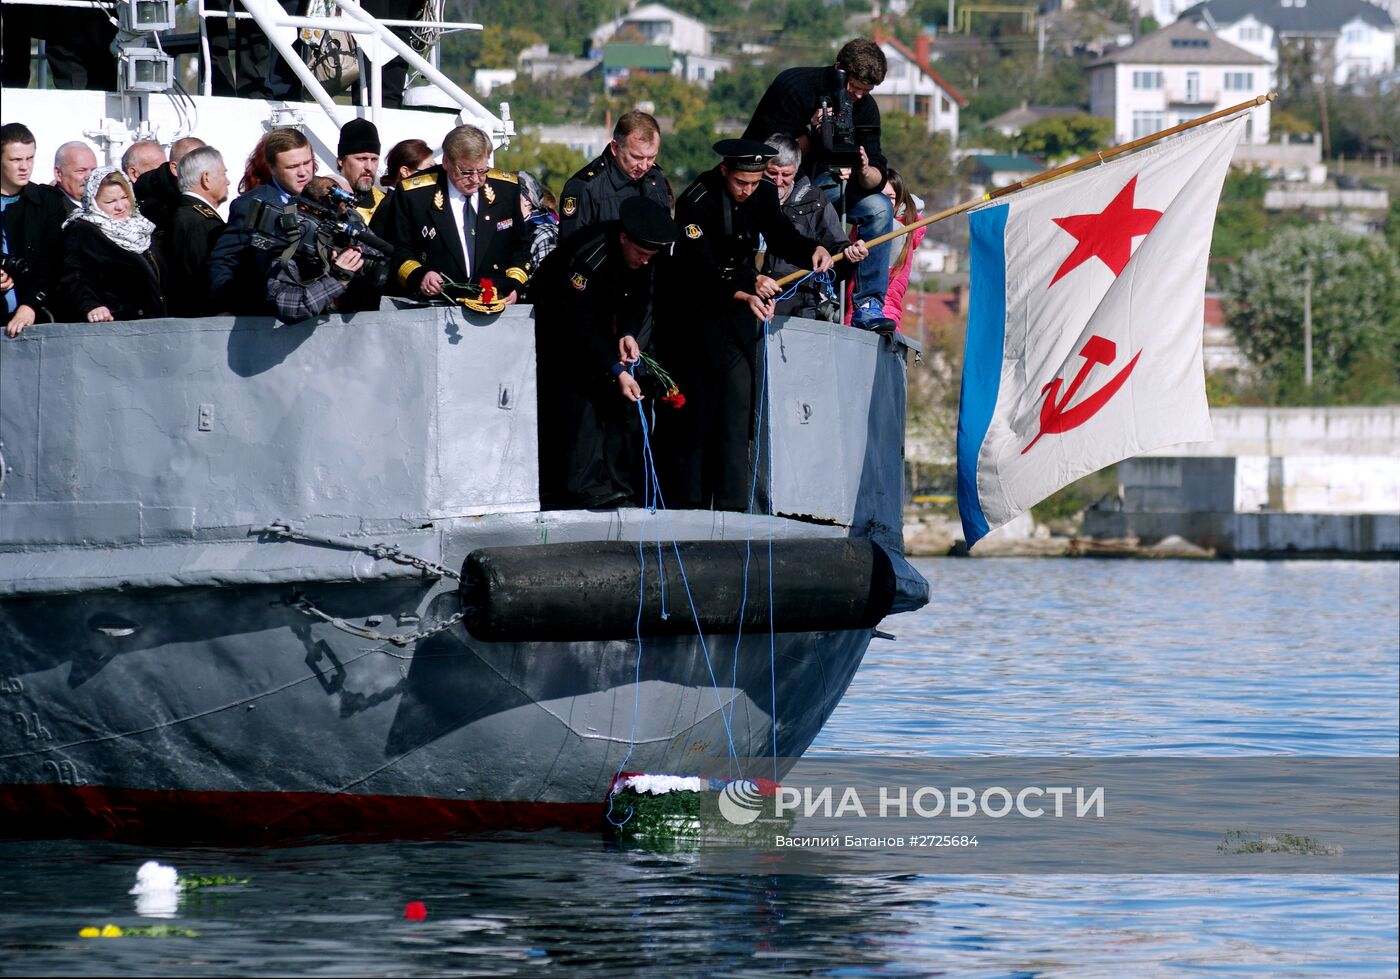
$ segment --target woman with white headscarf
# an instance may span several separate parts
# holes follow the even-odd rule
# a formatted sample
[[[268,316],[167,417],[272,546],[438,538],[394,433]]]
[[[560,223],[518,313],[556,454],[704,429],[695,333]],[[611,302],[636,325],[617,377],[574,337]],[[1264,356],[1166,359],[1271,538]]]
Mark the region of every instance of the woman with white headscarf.
[[[86,182],[82,206],[69,215],[64,224],[62,294],[69,321],[103,322],[166,316],[164,272],[156,249],[152,249],[153,224],[138,212],[128,178],[112,167],[94,169]]]

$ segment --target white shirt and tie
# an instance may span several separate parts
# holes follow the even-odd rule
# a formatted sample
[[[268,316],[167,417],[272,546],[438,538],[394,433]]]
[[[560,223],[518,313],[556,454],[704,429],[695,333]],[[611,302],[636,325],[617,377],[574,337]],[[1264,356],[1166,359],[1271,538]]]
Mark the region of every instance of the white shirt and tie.
[[[449,181],[449,197],[462,248],[466,277],[469,281],[473,273],[475,226],[477,211],[477,198],[479,191],[468,198],[453,183]]]

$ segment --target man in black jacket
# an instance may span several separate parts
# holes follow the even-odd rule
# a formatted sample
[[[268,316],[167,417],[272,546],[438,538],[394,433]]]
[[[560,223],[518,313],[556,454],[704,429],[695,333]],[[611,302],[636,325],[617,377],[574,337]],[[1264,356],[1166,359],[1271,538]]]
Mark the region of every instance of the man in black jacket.
[[[248,225],[261,204],[281,209],[295,202],[315,174],[315,159],[308,140],[300,130],[285,128],[271,131],[264,145],[264,159],[271,171],[272,182],[258,186],[236,198],[230,206],[228,223],[210,253],[208,272],[212,300],[218,310],[239,315],[274,315],[275,309],[264,293],[268,276],[277,257],[273,252],[255,247],[253,229]]]
[[[644,111],[632,110],[620,117],[614,127],[612,140],[601,155],[576,173],[565,183],[560,205],[560,241],[589,226],[618,218],[621,204],[632,197],[643,197],[656,202],[671,211],[670,187],[661,169],[655,163],[661,144],[660,129],[655,119]]]
[[[763,96],[745,132],[745,139],[763,140],[776,133],[795,139],[803,153],[803,171],[858,230],[860,239],[871,240],[893,229],[893,204],[881,193],[886,177],[887,162],[880,148],[880,112],[870,92],[884,80],[888,64],[881,48],[871,39],[856,38],[842,47],[833,66],[786,69],[777,76]],[[883,315],[883,304],[887,288],[890,242],[872,247],[870,260],[862,263],[856,274],[853,319],[854,326],[885,332],[894,330],[894,323]],[[853,164],[849,180],[840,180],[835,172],[843,161],[834,158],[822,139],[823,97],[834,101],[841,86],[839,73],[845,73],[844,91],[852,101],[853,140],[860,160]]]
[[[664,206],[643,198],[632,198],[622,203],[618,219],[589,227],[550,253],[531,284],[536,308],[537,356],[539,367],[541,502],[545,508],[603,508],[641,501],[641,447],[636,436],[640,426],[636,404],[645,396],[634,374],[642,352],[651,350],[656,258],[676,240],[676,227]]]
[[[662,483],[674,506],[748,510],[751,492],[754,388],[762,333],[759,322],[771,319],[780,290],[773,279],[759,273],[754,263],[761,238],[770,252],[795,264],[826,272],[833,260],[826,247],[796,231],[781,210],[775,186],[762,178],[767,162],[776,152],[762,143],[742,139],[721,141],[713,147],[725,161],[701,175],[676,201],[676,222],[680,230],[675,254],[677,275],[669,293],[681,325],[664,346],[667,359],[676,366],[686,398],[675,440],[667,440],[668,476]],[[863,245],[853,253],[865,256]]]
[[[188,136],[177,140],[172,144],[168,161],[145,172],[135,179],[133,187],[141,213],[155,225],[158,235],[162,236],[168,232],[176,210],[182,204],[182,191],[179,184],[178,173],[179,164],[185,155],[195,149],[206,145],[199,137]]]
[[[517,301],[519,289],[528,282],[531,268],[529,228],[521,216],[519,184],[516,175],[488,167],[490,140],[479,128],[463,125],[451,131],[443,141],[443,163],[402,180],[375,212],[370,229],[394,245],[389,278],[405,295],[428,298],[441,296],[462,301],[472,309],[496,311]]]
[[[20,123],[9,123],[0,128],[0,250],[4,256],[4,268],[0,270],[0,288],[5,304],[6,336],[14,337],[42,316],[52,319],[48,312],[60,269],[61,255],[61,229],[65,214],[61,193],[54,188],[38,186],[31,182],[36,145],[33,133]]]
[[[778,153],[767,165],[764,176],[775,184],[783,212],[799,232],[822,243],[830,252],[852,251],[838,217],[826,196],[815,188],[806,176],[798,172],[802,157],[797,144],[787,137],[774,134],[765,142]],[[814,277],[799,281],[788,289],[794,294],[775,303],[775,315],[839,321],[839,306],[833,285]],[[774,256],[765,256],[764,272],[778,280],[797,270],[796,266]],[[844,280],[857,266],[848,261],[834,266],[832,272]]]

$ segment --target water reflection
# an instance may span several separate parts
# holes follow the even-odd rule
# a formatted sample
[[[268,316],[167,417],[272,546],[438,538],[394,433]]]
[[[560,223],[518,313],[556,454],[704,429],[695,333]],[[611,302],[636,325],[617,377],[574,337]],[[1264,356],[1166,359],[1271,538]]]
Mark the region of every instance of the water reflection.
[[[1393,877],[792,876],[766,873],[761,860],[741,875],[708,874],[691,858],[616,849],[587,834],[543,833],[462,842],[253,850],[141,850],[103,843],[0,843],[0,969],[15,974],[248,975],[344,975],[426,974],[615,976],[930,975],[1395,975],[1397,883]],[[952,755],[1396,754],[1400,567],[1394,564],[1032,561],[943,561],[924,564],[938,603],[885,625],[900,641],[876,644],[814,750],[832,753]],[[149,858],[192,873],[250,878],[247,885],[208,888],[181,896],[176,924],[201,933],[193,939],[79,940],[84,925],[139,924],[128,895],[137,866]],[[427,920],[406,921],[402,910],[413,899],[426,903]]]

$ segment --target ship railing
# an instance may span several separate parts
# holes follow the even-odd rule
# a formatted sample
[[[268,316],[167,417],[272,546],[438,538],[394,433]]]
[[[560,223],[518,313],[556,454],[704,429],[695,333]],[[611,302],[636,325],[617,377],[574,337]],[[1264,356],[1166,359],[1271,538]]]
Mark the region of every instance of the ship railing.
[[[507,145],[515,130],[504,103],[499,114],[489,110],[440,70],[439,66],[392,32],[393,27],[409,27],[441,33],[483,29],[479,23],[423,19],[378,19],[361,8],[357,0],[334,0],[335,7],[345,16],[305,17],[287,15],[273,0],[236,0],[243,10],[235,10],[232,0],[217,9],[206,6],[205,0],[198,0],[199,44],[202,95],[212,95],[213,73],[207,23],[208,18],[254,20],[280,58],[287,62],[307,92],[338,128],[348,120],[352,107],[339,105],[278,28],[306,28],[354,34],[362,43],[361,63],[368,62],[370,84],[361,86],[369,118],[378,124],[382,110],[382,64],[396,55],[448,97],[458,107],[460,119],[488,129],[496,145]],[[114,10],[121,4],[107,0],[4,0],[28,6]],[[385,55],[381,49],[386,48],[393,54]]]

